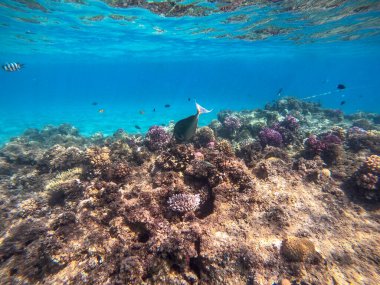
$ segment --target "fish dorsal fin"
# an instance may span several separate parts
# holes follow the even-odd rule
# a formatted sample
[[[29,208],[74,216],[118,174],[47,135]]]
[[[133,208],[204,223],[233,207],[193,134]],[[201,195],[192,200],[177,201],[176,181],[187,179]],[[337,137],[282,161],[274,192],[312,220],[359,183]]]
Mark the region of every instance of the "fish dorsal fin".
[[[209,113],[213,111],[213,109],[209,110],[208,110],[201,106],[196,102],[195,102],[198,114],[200,114]]]

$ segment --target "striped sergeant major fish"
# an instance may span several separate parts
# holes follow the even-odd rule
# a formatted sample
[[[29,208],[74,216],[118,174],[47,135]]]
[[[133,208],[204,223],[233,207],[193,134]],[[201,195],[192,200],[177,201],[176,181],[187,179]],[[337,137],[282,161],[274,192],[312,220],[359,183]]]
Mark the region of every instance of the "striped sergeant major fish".
[[[7,63],[3,65],[2,66],[3,70],[10,72],[12,72],[16,71],[21,70],[22,67],[23,69],[24,64],[12,62],[13,63]]]

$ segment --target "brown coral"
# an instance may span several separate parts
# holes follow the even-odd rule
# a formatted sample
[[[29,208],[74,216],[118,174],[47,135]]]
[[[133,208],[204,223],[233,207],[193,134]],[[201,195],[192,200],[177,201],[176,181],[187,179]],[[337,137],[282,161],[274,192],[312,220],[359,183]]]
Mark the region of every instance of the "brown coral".
[[[365,168],[369,170],[368,171],[374,174],[380,174],[380,156],[376,155],[370,155],[372,156],[368,157],[364,165]]]
[[[209,127],[203,127],[198,129],[193,139],[194,143],[198,146],[202,147],[206,147],[210,142],[214,142],[216,139],[214,133],[214,131]]]
[[[66,147],[57,144],[45,152],[42,158],[39,162],[39,169],[45,171],[66,170],[82,164],[84,160],[84,156],[83,151],[75,147]]]
[[[305,238],[289,237],[284,240],[282,244],[281,251],[282,254],[287,260],[297,262],[301,262],[305,260],[307,258],[315,254],[315,247],[313,243],[313,242]]]
[[[368,190],[379,190],[380,170],[380,156],[376,155],[372,155],[368,157],[364,163],[355,174],[356,179],[356,183],[360,188]]]
[[[91,147],[86,150],[86,154],[88,159],[89,159],[90,164],[96,168],[103,168],[111,163],[110,158],[110,150],[108,147],[104,147],[100,148],[95,146],[96,147]]]
[[[132,170],[127,163],[119,162],[121,163],[117,163],[113,164],[109,171],[108,176],[109,179],[113,179],[116,181],[120,181],[130,176]]]
[[[234,152],[233,148],[231,144],[228,140],[223,139],[217,142],[216,149],[223,153],[224,154],[228,156],[232,156],[234,153]]]
[[[164,150],[149,153],[138,139],[129,140],[124,133],[117,137],[104,137],[86,142],[98,145],[86,151],[88,159],[83,167],[51,173],[42,171],[36,164],[25,163],[24,154],[15,160],[1,149],[0,167],[6,163],[5,175],[0,176],[0,230],[0,272],[5,284],[31,283],[58,284],[232,284],[237,285],[273,283],[284,277],[283,282],[315,284],[343,283],[350,279],[353,284],[375,284],[379,278],[378,263],[380,256],[377,242],[379,238],[377,205],[367,204],[371,210],[350,201],[350,195],[339,195],[342,179],[337,178],[337,166],[329,166],[332,178],[319,156],[311,160],[303,159],[297,149],[257,148],[252,137],[247,144],[241,142],[239,154],[250,168],[234,155],[229,142],[225,149],[216,142],[211,146],[198,149],[191,144],[173,145]],[[358,170],[364,156],[370,156],[368,148],[357,155],[345,148],[344,163],[353,169],[349,175]],[[370,184],[374,176],[378,179],[376,159],[370,157],[362,166],[360,174],[366,175]],[[52,145],[36,144],[34,161],[39,161]],[[301,179],[310,175],[322,178],[327,183],[312,183]],[[261,167],[263,179],[256,179],[255,172]],[[321,255],[316,252],[312,241],[318,241]],[[286,235],[292,236],[283,242],[279,237]],[[317,263],[323,253],[326,262]],[[322,125],[327,130],[333,126]],[[53,155],[46,162],[55,160]],[[93,177],[96,170],[101,174]],[[69,148],[61,144],[64,151]],[[234,140],[234,147],[240,143]],[[172,207],[167,203],[170,198]]]
[[[195,157],[194,153],[194,149],[192,145],[179,144],[174,146],[167,151],[164,151],[156,160],[156,166],[161,169],[168,171],[172,170],[181,171],[185,170],[186,168]]]

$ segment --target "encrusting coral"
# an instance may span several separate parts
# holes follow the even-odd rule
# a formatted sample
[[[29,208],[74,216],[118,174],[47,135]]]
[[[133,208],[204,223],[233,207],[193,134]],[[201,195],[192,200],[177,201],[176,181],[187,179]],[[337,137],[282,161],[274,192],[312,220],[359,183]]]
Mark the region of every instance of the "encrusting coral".
[[[150,136],[130,135],[121,130],[109,137],[98,134],[88,138],[80,136],[76,129],[68,125],[29,130],[0,149],[0,275],[2,284],[230,284],[238,285],[297,284],[360,284],[377,285],[380,275],[378,263],[380,259],[379,188],[380,163],[377,126],[373,115],[347,116],[335,110],[324,110],[317,104],[300,101],[293,98],[282,98],[262,110],[222,111],[208,127],[200,128],[190,142],[179,144],[169,141],[170,132],[160,127],[150,128]],[[351,127],[358,118],[368,120],[374,131]]]

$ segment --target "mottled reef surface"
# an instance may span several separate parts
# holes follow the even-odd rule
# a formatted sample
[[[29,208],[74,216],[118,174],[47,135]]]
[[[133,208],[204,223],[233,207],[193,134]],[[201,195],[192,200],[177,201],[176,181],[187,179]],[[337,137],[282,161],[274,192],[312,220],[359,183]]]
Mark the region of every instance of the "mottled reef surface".
[[[153,126],[145,136],[129,135],[122,130],[107,138],[99,134],[88,138],[81,136],[74,127],[67,125],[28,130],[21,136],[13,139],[0,149],[0,284],[263,284],[355,284],[380,285],[380,115],[364,113],[345,115],[340,111],[323,109],[318,104],[299,101],[293,98],[284,98],[262,109],[237,112],[224,111],[207,127],[199,128],[190,143],[179,144],[172,141],[173,123],[166,127]]]

